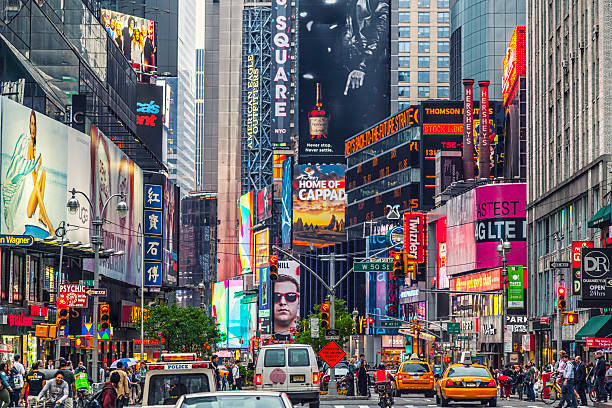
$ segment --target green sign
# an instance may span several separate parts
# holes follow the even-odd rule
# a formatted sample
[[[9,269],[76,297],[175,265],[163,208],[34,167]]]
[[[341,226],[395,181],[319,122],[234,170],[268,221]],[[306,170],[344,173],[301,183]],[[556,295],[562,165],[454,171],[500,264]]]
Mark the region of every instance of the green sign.
[[[382,320],[381,323],[381,327],[386,328],[398,328],[402,326],[402,322],[401,321],[387,320]]]
[[[92,280],[80,280],[80,284],[86,287],[93,287],[94,285],[94,281]]]
[[[459,322],[450,322],[448,323],[447,324],[447,330],[448,334],[459,334],[461,331]]]
[[[521,265],[513,265],[508,267],[508,309],[521,309],[525,307],[524,302],[523,277],[524,277],[524,267]]]
[[[257,303],[256,302],[258,301],[258,295],[256,294],[245,294],[240,300],[241,304]]]
[[[383,262],[354,262],[354,272],[392,272],[393,263]]]

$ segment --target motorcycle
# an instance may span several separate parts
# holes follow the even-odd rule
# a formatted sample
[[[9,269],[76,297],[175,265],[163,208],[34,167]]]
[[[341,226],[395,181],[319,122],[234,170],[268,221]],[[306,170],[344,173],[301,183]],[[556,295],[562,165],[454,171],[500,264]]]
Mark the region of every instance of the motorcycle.
[[[376,390],[379,396],[379,400],[378,405],[382,408],[391,408],[393,405],[392,394],[391,396],[392,391],[392,387],[390,383],[376,385]]]

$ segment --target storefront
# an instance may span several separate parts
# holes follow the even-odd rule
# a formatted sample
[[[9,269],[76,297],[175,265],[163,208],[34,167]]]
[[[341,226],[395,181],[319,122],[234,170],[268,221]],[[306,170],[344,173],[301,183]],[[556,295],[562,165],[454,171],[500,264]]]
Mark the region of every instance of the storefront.
[[[381,362],[385,364],[389,368],[395,368],[399,367],[400,362],[403,361],[403,357],[405,353],[405,336],[400,334],[401,335],[382,335],[381,338],[382,343],[381,346]]]
[[[47,308],[38,306],[31,306],[28,308],[16,308],[0,307],[0,359],[11,359],[16,355],[20,355],[25,363],[29,364],[36,361],[42,357],[43,345],[35,336],[35,327],[38,322],[43,321],[46,316]]]

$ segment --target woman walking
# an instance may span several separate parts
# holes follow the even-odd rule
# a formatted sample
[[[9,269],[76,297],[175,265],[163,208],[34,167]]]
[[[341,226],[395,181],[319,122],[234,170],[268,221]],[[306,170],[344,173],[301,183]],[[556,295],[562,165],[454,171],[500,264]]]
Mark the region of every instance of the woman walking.
[[[9,383],[8,366],[8,362],[2,362],[0,365],[0,408],[6,408],[10,405],[11,399],[10,395],[13,391],[13,390]]]

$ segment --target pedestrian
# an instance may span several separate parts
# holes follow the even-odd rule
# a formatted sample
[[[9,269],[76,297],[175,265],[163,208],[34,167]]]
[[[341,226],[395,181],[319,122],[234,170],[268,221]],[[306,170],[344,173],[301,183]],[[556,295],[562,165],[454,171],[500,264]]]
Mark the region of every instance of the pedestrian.
[[[602,350],[598,350],[595,354],[595,361],[593,371],[593,375],[595,379],[594,385],[596,392],[596,402],[607,402],[607,394],[605,390],[605,385],[606,363]]]
[[[123,364],[120,360],[116,365],[117,369],[111,372],[111,377],[115,372],[121,377],[115,388],[117,396],[116,401],[117,408],[123,408],[124,404],[127,405],[129,402],[129,386],[128,377],[126,373],[123,368]]]
[[[586,388],[587,378],[587,371],[586,366],[582,360],[580,356],[576,356],[575,361],[576,372],[575,375],[575,389],[579,399],[579,404],[582,406],[587,406]]]
[[[54,364],[54,360],[52,358],[48,357],[47,360],[46,367],[48,370],[52,370],[55,369]]]
[[[355,388],[356,370],[355,365],[356,361],[356,357],[352,357],[349,361],[348,370],[349,388],[347,392],[348,397],[349,396],[354,396],[355,394]]]
[[[0,408],[6,408],[10,405],[11,399],[10,395],[13,390],[11,385],[9,381],[8,366],[8,362],[1,362],[0,365]]]
[[[537,375],[536,370],[532,361],[527,362],[527,368],[525,372],[525,382],[527,397],[527,401],[535,402],[535,398],[534,387],[536,380]]]
[[[20,355],[15,355],[13,365],[13,375],[14,383],[13,392],[11,396],[11,401],[14,407],[19,406],[22,390],[24,386],[25,380],[25,376],[26,372],[24,367],[20,360],[21,360]]]
[[[220,380],[219,367],[218,369],[219,363],[219,357],[215,354],[214,353],[211,360],[211,364],[214,371],[215,389],[215,390],[219,390],[220,388]]]
[[[606,390],[609,398],[612,400],[612,365],[608,364],[607,363],[607,368],[605,377],[606,385]]]
[[[66,402],[69,397],[69,387],[66,381],[65,382],[62,370],[58,370],[55,375],[55,379],[48,381],[38,395],[37,398],[40,399],[48,395],[48,398],[55,404],[53,408],[66,408]]]
[[[76,396],[75,379],[73,372],[70,368],[71,363],[63,358],[59,358],[59,368],[58,373],[62,373],[63,377],[63,381],[67,382],[68,390],[68,396],[63,403],[64,408],[72,408],[75,396]]]
[[[117,394],[116,390],[121,379],[119,373],[114,372],[110,376],[109,381],[105,382],[104,386],[100,395],[99,400],[102,408],[117,408]]]
[[[512,382],[512,371],[509,364],[504,369],[498,376],[500,387],[500,396],[502,399],[505,398],[508,400],[510,399],[511,386]]]
[[[558,407],[562,407],[563,403],[567,403],[567,408],[577,408],[577,402],[576,397],[574,393],[575,375],[574,363],[569,360],[568,354],[562,354],[562,359],[565,364],[563,364],[564,369],[563,374],[562,392],[563,398],[560,403]]]
[[[357,363],[357,379],[358,383],[359,395],[364,396],[368,396],[368,378],[367,363],[364,354],[361,354],[358,362]]]
[[[45,376],[39,370],[39,368],[42,363],[40,362],[35,362],[32,366],[31,370],[26,376],[26,386],[24,386],[21,397],[21,402],[26,401],[28,407],[32,407],[33,403],[37,396],[44,387],[45,383]]]
[[[98,370],[98,376],[97,381],[103,383],[105,383],[108,377],[109,372],[107,368],[104,364],[100,364]]]
[[[233,373],[232,373],[234,362],[230,362],[228,366],[227,364],[227,371],[223,378],[225,378],[227,383],[227,390],[231,390],[233,386]]]
[[[240,361],[236,359],[236,362],[232,369],[233,383],[233,390],[242,390],[242,377],[240,371]]]

